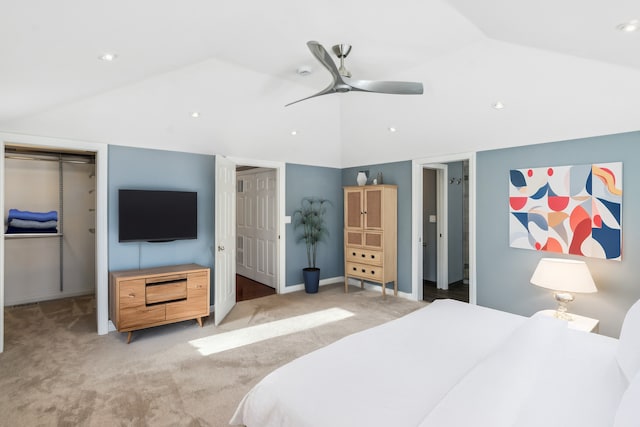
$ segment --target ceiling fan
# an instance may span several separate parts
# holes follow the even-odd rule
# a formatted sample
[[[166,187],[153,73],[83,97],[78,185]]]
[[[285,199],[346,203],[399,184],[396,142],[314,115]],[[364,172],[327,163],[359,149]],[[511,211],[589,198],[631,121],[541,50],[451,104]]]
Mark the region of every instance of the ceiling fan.
[[[333,60],[325,48],[319,43],[315,41],[308,41],[307,45],[309,49],[314,56],[332,75],[332,83],[325,89],[313,95],[290,103],[284,106],[288,106],[304,100],[332,93],[343,93],[352,91],[356,91],[391,94],[423,94],[423,83],[411,82],[385,81],[358,80],[351,79],[351,72],[347,70],[344,64],[344,60],[349,54],[351,49],[351,45],[345,44],[341,44],[333,46],[333,51],[340,60],[340,67],[337,69]]]

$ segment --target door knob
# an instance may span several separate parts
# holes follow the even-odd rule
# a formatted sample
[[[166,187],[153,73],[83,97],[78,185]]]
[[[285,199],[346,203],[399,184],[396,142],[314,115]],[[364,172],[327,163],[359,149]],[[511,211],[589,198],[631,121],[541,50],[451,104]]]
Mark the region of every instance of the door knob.
[[[218,245],[218,251],[220,252],[225,250],[224,246]]]

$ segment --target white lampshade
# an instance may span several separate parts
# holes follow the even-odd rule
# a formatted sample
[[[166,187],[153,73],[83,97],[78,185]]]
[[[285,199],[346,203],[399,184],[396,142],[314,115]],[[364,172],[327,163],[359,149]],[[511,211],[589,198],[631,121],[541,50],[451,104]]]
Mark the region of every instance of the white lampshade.
[[[585,261],[551,258],[542,258],[539,263],[531,278],[531,283],[538,286],[556,291],[583,293],[589,293],[598,292]]]

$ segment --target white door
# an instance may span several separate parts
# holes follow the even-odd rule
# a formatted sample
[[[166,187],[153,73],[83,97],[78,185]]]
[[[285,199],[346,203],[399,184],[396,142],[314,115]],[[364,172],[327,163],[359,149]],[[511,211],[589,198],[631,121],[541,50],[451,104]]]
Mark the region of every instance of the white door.
[[[256,265],[255,280],[273,288],[276,288],[277,234],[277,225],[276,221],[277,215],[276,182],[276,177],[275,170],[256,174],[256,231],[255,235],[256,239]]]
[[[237,237],[236,254],[236,273],[245,277],[252,279],[255,271],[255,264],[253,247],[254,245],[254,238],[253,231],[255,227],[253,214],[254,208],[254,176],[243,171],[236,171],[236,233]]]
[[[237,193],[236,198],[237,214],[237,234],[236,263],[237,273],[253,280],[276,289],[277,277],[278,233],[277,214],[278,210],[277,195],[277,179],[275,170],[269,170],[256,172],[250,170],[237,173]]]
[[[235,196],[236,191],[235,182],[235,163],[221,156],[216,156],[215,203],[215,241],[216,249],[215,253],[214,306],[214,324],[218,326],[234,306],[236,302],[235,261],[235,211],[236,207]]]
[[[432,169],[436,171],[436,185],[437,189],[436,193],[436,227],[437,239],[436,243],[437,263],[436,271],[437,283],[437,289],[448,290],[448,217],[448,196],[447,192],[448,188],[448,168],[447,164],[437,164],[435,163],[422,166],[426,169]],[[424,238],[423,234],[423,242],[425,242]]]

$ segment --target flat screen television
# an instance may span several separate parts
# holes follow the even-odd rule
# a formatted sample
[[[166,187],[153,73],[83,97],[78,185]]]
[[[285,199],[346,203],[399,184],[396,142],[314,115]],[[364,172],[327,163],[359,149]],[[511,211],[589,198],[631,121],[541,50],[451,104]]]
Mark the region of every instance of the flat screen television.
[[[197,239],[197,192],[127,189],[119,189],[119,242],[130,242],[137,241],[160,242],[188,239]]]

